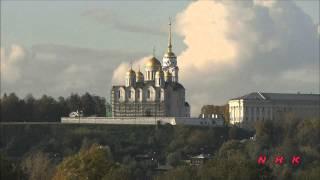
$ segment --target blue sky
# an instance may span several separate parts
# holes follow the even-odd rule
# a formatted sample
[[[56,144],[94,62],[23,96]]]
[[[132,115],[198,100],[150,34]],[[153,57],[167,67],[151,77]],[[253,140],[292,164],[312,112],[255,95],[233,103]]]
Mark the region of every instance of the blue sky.
[[[150,2],[144,1],[1,1],[1,45],[5,47],[16,42],[30,48],[34,44],[50,43],[61,44],[92,48],[123,49],[131,51],[152,51],[153,45],[159,48],[166,44],[166,40],[162,35],[147,34],[151,38],[146,38],[146,34],[142,33],[131,32],[124,29],[120,30],[107,20],[100,22],[91,17],[84,15],[91,11],[105,11],[109,12],[100,16],[109,16],[110,19],[115,18],[123,23],[138,27],[147,27],[151,30],[158,31],[165,31],[169,15],[173,17],[190,3],[189,1],[154,1]],[[319,23],[319,0],[296,0],[295,3],[307,13],[313,20],[315,24]],[[176,41],[179,52],[183,45],[182,41],[179,39]]]
[[[147,1],[122,1],[118,2],[114,1],[60,1],[56,2],[48,1],[41,2],[37,1],[3,1],[1,11],[1,20],[2,46],[7,46],[13,43],[19,43],[30,48],[33,44],[46,43],[53,43],[92,48],[124,49],[134,51],[152,51],[152,46],[161,46],[166,43],[165,34],[155,35],[151,34],[147,39],[145,33],[130,32],[130,30],[120,29],[112,24],[112,20],[120,21],[120,23],[127,24],[136,27],[144,27],[151,30],[165,32],[168,19],[169,16],[175,16],[177,12],[181,11],[188,3],[179,1],[169,2],[162,2],[158,1],[145,3]],[[99,18],[105,18],[105,21],[99,21]],[[94,12],[98,16],[96,20]],[[104,11],[100,15],[99,11]]]

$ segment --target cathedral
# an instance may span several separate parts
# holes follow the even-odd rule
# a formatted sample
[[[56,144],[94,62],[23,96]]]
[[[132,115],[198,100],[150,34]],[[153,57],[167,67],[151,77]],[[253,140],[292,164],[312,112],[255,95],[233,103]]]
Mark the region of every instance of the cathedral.
[[[132,67],[125,73],[125,85],[116,86],[112,86],[111,93],[111,109],[113,117],[186,117],[190,117],[190,106],[185,100],[185,89],[182,84],[179,83],[179,68],[177,65],[177,56],[172,52],[171,23],[169,23],[169,29],[168,48],[162,59],[162,64],[154,55],[145,62],[144,74],[139,70],[135,72]]]

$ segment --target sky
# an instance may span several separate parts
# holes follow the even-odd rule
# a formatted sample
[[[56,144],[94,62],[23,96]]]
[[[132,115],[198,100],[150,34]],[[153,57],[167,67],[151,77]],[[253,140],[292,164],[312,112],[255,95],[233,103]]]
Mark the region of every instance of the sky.
[[[1,94],[13,92],[23,97],[30,93],[37,97],[46,94],[56,97],[79,93],[89,92],[109,99],[112,84],[124,84],[124,75],[131,61],[134,68],[143,67],[144,60],[152,54],[153,46],[156,50],[156,57],[161,60],[167,45],[168,18],[172,16],[173,26],[173,49],[177,56],[180,69],[180,81],[186,89],[186,99],[190,102],[193,115],[197,115],[202,105],[207,104],[223,105],[231,98],[258,91],[262,92],[319,93],[319,0],[283,0],[209,1],[74,1],[8,1],[1,1]]]

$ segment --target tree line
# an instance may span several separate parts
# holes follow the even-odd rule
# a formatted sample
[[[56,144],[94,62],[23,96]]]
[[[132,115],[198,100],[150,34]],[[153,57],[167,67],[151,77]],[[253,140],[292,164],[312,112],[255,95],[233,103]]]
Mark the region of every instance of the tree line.
[[[8,177],[24,177],[28,179],[116,179],[123,180],[129,179],[164,180],[178,179],[191,180],[226,179],[273,179],[320,179],[320,122],[318,118],[301,120],[286,116],[282,121],[262,121],[256,123],[254,133],[235,126],[218,128],[162,125],[156,126],[145,126],[75,125],[50,125],[0,126],[2,134],[0,145],[1,151],[7,158],[1,156],[1,171],[4,179],[11,179]],[[213,158],[199,166],[192,166],[184,160],[201,153],[211,154]],[[294,155],[300,156],[302,160],[300,166],[292,166],[289,160]],[[156,171],[158,164],[166,164],[172,166],[171,170],[164,172]],[[286,162],[282,165],[274,164],[274,158],[279,155],[285,156]],[[259,165],[256,159],[262,154],[266,155],[268,159],[265,165]],[[141,155],[145,156],[150,158],[140,160]],[[8,159],[15,159],[10,163]],[[17,161],[14,157],[20,157]]]
[[[5,94],[0,98],[0,102],[1,122],[56,122],[60,121],[60,118],[63,117],[68,116],[70,112],[79,110],[83,111],[84,116],[106,116],[106,102],[105,98],[94,95],[87,93],[80,95],[74,93],[67,97],[59,97],[56,99],[48,95],[44,95],[37,99],[30,94],[25,97],[21,99],[14,93],[10,93],[9,95]]]
[[[217,106],[219,105],[206,105],[202,106],[201,110],[201,114],[205,116],[206,117],[211,117],[212,114],[222,115],[225,121],[225,122],[229,122],[229,108],[228,104],[224,104],[226,105]]]

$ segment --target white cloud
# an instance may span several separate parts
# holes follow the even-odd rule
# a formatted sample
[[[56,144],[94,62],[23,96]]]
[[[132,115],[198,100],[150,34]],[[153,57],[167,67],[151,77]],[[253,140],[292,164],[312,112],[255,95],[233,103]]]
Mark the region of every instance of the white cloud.
[[[13,83],[21,77],[21,68],[23,68],[23,64],[26,56],[26,52],[24,48],[22,46],[14,44],[11,47],[7,52],[9,53],[7,55],[6,53],[6,49],[1,47],[1,80],[2,80],[9,83]]]
[[[112,80],[112,84],[116,85],[120,85],[125,83],[125,73],[131,68],[131,64],[124,62],[120,64],[113,72]],[[141,72],[144,72],[144,65],[146,61],[150,58],[151,58],[151,56],[147,56],[138,60],[132,61],[132,68],[134,71],[138,71],[139,67]]]
[[[305,91],[309,93],[311,91],[319,93],[318,84],[319,79],[313,78],[319,71],[307,69],[319,60],[319,43],[312,19],[307,15],[292,2],[257,0],[253,1],[199,1],[193,2],[176,16],[176,32],[183,37],[186,48],[178,57],[178,64],[180,68],[180,81],[186,87],[187,100],[191,101],[192,114],[197,116],[203,104],[224,104],[230,98],[254,91],[289,92]],[[124,73],[128,68],[128,64],[121,64],[113,74],[114,78],[124,79]]]
[[[311,19],[300,9],[292,2],[288,1],[284,2],[276,1],[254,0],[256,1],[199,1],[191,3],[186,9],[177,16],[178,26],[178,33],[182,36],[187,47],[178,57],[181,71],[181,79],[188,91],[188,97],[191,101],[193,114],[197,114],[203,104],[221,104],[226,103],[228,98],[234,97],[252,91],[270,91],[274,92],[281,91],[307,91],[311,90],[320,92],[314,85],[320,83],[314,78],[308,78],[308,80],[299,83],[296,78],[303,76],[316,76],[315,71],[307,71],[304,67],[312,64],[319,59],[319,46]],[[299,72],[294,71],[299,67]],[[301,84],[305,85],[301,90]],[[276,78],[280,76],[284,78]]]
[[[276,0],[254,0],[254,5],[262,6],[272,8],[273,6],[276,2]]]
[[[41,96],[42,94],[46,94],[54,96],[66,96],[73,92],[81,93],[88,92],[103,96],[109,97],[109,90],[111,85],[112,71],[121,63],[120,59],[128,62],[131,58],[136,58],[142,55],[139,53],[133,53],[114,50],[99,50],[50,44],[38,44],[28,49],[28,54],[25,49],[18,45],[13,45],[10,51],[5,54],[5,49],[1,47],[1,93],[10,92],[14,92],[21,96],[31,93],[36,96]]]

